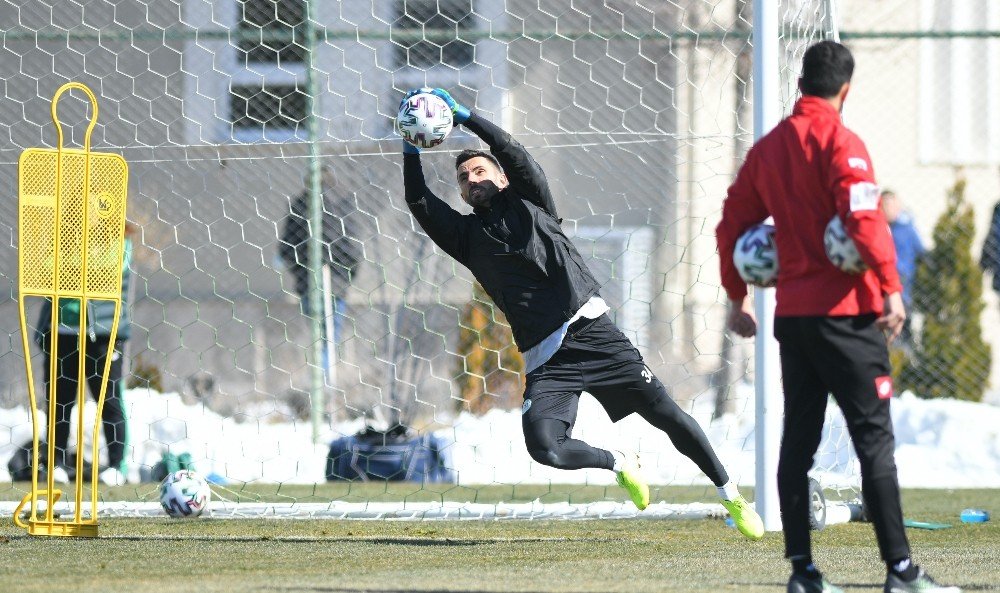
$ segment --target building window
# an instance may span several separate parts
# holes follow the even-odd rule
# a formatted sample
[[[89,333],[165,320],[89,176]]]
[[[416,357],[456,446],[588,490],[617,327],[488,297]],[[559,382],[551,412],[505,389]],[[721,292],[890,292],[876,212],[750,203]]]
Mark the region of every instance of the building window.
[[[303,29],[306,17],[306,8],[304,0],[237,0],[238,15],[239,19],[237,29],[240,34],[239,49],[245,57],[244,61],[248,67],[253,63],[276,63],[280,65],[290,62],[303,62],[305,58],[304,35]]]
[[[305,61],[307,48],[303,29],[306,17],[306,5],[304,0],[235,0],[236,11],[234,29],[239,35],[236,45],[236,67],[233,71],[228,96],[229,120],[233,139],[244,142],[301,140],[306,138],[304,124],[308,116],[308,98],[305,92]]]
[[[920,70],[920,117],[919,121],[920,159],[923,163],[955,165],[990,165],[1000,163],[1000,114],[995,108],[1000,98],[1000,38],[965,37],[960,35],[953,38],[929,38],[921,41],[921,54],[918,62]],[[995,2],[966,0],[960,1],[929,0],[924,3],[923,28],[927,31],[945,32],[972,31],[983,28],[982,23],[1000,23],[1000,3]]]
[[[248,86],[232,86],[230,96],[230,112],[234,128],[274,130],[296,130],[300,125],[304,125],[307,115],[307,95],[293,85],[272,85]]]
[[[461,38],[463,32],[475,30],[475,21],[472,9],[472,0],[397,0],[397,20],[392,24],[391,32],[395,48],[396,62],[399,66],[425,70],[442,64],[450,67],[459,68],[472,64],[475,58],[475,45],[470,41]]]
[[[395,108],[405,91],[424,86],[438,86],[452,90],[460,100],[491,118],[500,115],[507,85],[507,44],[489,35],[489,31],[506,31],[508,15],[502,4],[480,0],[380,0],[373,2],[302,0],[181,0],[184,20],[200,34],[183,42],[182,70],[188,81],[183,86],[183,133],[194,142],[278,143],[308,141],[309,105],[321,122],[318,132],[326,139],[377,139],[394,137]],[[311,57],[305,34],[306,16],[311,14],[320,35]],[[312,63],[319,96],[309,101],[306,65]]]

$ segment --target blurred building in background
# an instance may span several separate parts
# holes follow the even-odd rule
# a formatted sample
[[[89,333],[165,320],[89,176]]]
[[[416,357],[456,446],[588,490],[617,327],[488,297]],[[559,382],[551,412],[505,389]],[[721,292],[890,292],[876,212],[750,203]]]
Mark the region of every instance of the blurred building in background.
[[[143,228],[136,249],[136,293],[131,358],[160,371],[164,390],[191,392],[226,414],[295,413],[310,388],[308,320],[301,314],[290,275],[276,258],[281,224],[307,167],[310,84],[320,91],[314,99],[322,158],[337,173],[339,194],[352,205],[344,229],[364,245],[364,271],[345,294],[351,313],[327,412],[339,418],[363,414],[381,405],[402,409],[411,422],[440,420],[457,409],[455,378],[463,364],[455,348],[460,310],[473,293],[470,278],[416,232],[403,201],[398,139],[391,128],[399,99],[408,88],[437,85],[514,132],[545,168],[566,228],[605,285],[603,294],[654,370],[683,398],[724,396],[727,385],[750,378],[752,349],[730,342],[723,332],[725,298],[719,284],[713,232],[727,187],[752,139],[749,1],[723,0],[689,3],[444,0],[375,0],[314,2],[315,43],[310,45],[304,0],[126,0],[45,6],[27,0],[0,3],[0,22],[8,23],[0,50],[0,181],[15,189],[17,156],[26,147],[54,144],[48,104],[57,86],[75,79],[98,93],[100,116],[93,147],[122,153],[131,166],[129,217]],[[979,245],[1000,190],[1000,114],[995,109],[1000,91],[1000,4],[986,0],[943,1],[838,1],[840,35],[856,56],[857,68],[845,119],[868,143],[879,180],[904,196],[927,240],[957,175],[968,180],[967,195],[977,211]],[[794,103],[797,62],[806,46],[830,33],[829,2],[782,0],[784,111]],[[460,209],[451,157],[474,140],[458,129],[444,146],[423,154],[430,186]],[[1,406],[21,405],[26,401],[21,344],[13,338],[0,352]],[[0,241],[0,274],[10,285],[10,297],[0,302],[2,324],[16,337],[16,244]],[[70,144],[82,141],[85,103],[68,99],[62,107]],[[15,201],[2,203],[4,234],[15,238]],[[991,290],[983,324],[1000,328],[1000,309]]]

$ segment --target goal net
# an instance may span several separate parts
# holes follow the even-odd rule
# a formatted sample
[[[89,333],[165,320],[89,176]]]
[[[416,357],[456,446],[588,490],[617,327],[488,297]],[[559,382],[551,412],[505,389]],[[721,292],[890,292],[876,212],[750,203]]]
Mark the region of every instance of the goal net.
[[[725,296],[719,285],[714,233],[725,191],[752,140],[750,0],[561,2],[537,0],[376,0],[310,3],[305,0],[136,0],[53,5],[13,0],[0,4],[3,35],[0,178],[14,188],[19,152],[55,142],[48,101],[59,84],[77,80],[95,90],[101,108],[92,146],[123,155],[130,166],[128,217],[135,225],[124,387],[119,399],[127,418],[125,467],[133,497],[101,507],[108,512],[144,514],[155,508],[156,478],[176,464],[190,464],[217,483],[218,513],[366,517],[524,517],[633,515],[608,470],[559,471],[531,461],[521,435],[522,363],[503,318],[466,271],[433,245],[411,217],[403,199],[400,141],[392,129],[397,105],[406,90],[422,86],[446,87],[456,99],[512,132],[544,167],[568,233],[599,280],[615,320],[677,400],[703,426],[735,481],[754,486],[752,347],[724,332]],[[613,425],[593,399],[584,394],[574,435],[596,446],[639,451],[646,476],[655,487],[686,486],[685,497],[714,492],[707,478],[658,431],[634,416]],[[45,354],[12,338],[0,354],[0,476],[4,499],[20,498],[25,483],[9,481],[8,462],[31,437],[23,357],[41,370]],[[833,34],[828,1],[781,0],[782,100],[786,113],[794,102],[796,72],[805,46]],[[456,152],[481,143],[458,128],[442,146],[422,153],[429,187],[461,211],[452,165]],[[816,469],[856,488],[852,457],[843,425],[830,416]],[[18,336],[13,200],[5,201],[0,266],[12,289],[0,306],[8,334]],[[88,104],[71,93],[60,107],[69,145],[81,142]],[[662,514],[721,512],[718,505],[661,503]],[[106,435],[74,434],[69,445]],[[668,496],[654,487],[654,504]]]

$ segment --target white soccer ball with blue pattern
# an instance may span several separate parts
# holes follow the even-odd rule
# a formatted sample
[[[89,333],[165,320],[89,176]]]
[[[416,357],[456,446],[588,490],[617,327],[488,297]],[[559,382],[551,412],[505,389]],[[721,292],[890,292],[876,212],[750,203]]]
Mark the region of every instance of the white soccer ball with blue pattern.
[[[163,480],[160,487],[160,502],[163,509],[169,516],[176,518],[194,518],[200,516],[207,507],[211,499],[211,490],[208,481],[198,473],[190,470],[180,470],[172,473]]]
[[[739,238],[736,243],[733,256],[735,266],[740,276],[746,283],[761,287],[771,287],[775,285],[778,277],[778,259],[775,238],[775,226],[768,224],[757,224],[746,230]]]
[[[824,246],[828,259],[839,269],[850,274],[860,274],[869,268],[861,257],[854,242],[848,235],[840,217],[836,214],[828,224],[824,233]]]
[[[451,131],[453,127],[453,114],[450,108],[442,98],[430,93],[430,89],[421,89],[429,92],[421,92],[405,99],[400,106],[396,121],[397,131],[405,141],[419,148],[431,148],[443,142]]]

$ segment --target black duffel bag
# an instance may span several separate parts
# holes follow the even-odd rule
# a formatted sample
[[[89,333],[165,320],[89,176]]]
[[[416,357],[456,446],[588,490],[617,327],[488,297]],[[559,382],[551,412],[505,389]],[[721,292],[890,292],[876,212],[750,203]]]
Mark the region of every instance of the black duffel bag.
[[[331,444],[326,463],[326,477],[328,481],[406,481],[429,482],[455,482],[455,475],[447,456],[449,442],[442,438],[429,433],[417,436],[413,435],[403,427],[398,426],[385,432],[368,427],[355,435],[335,439]]]

